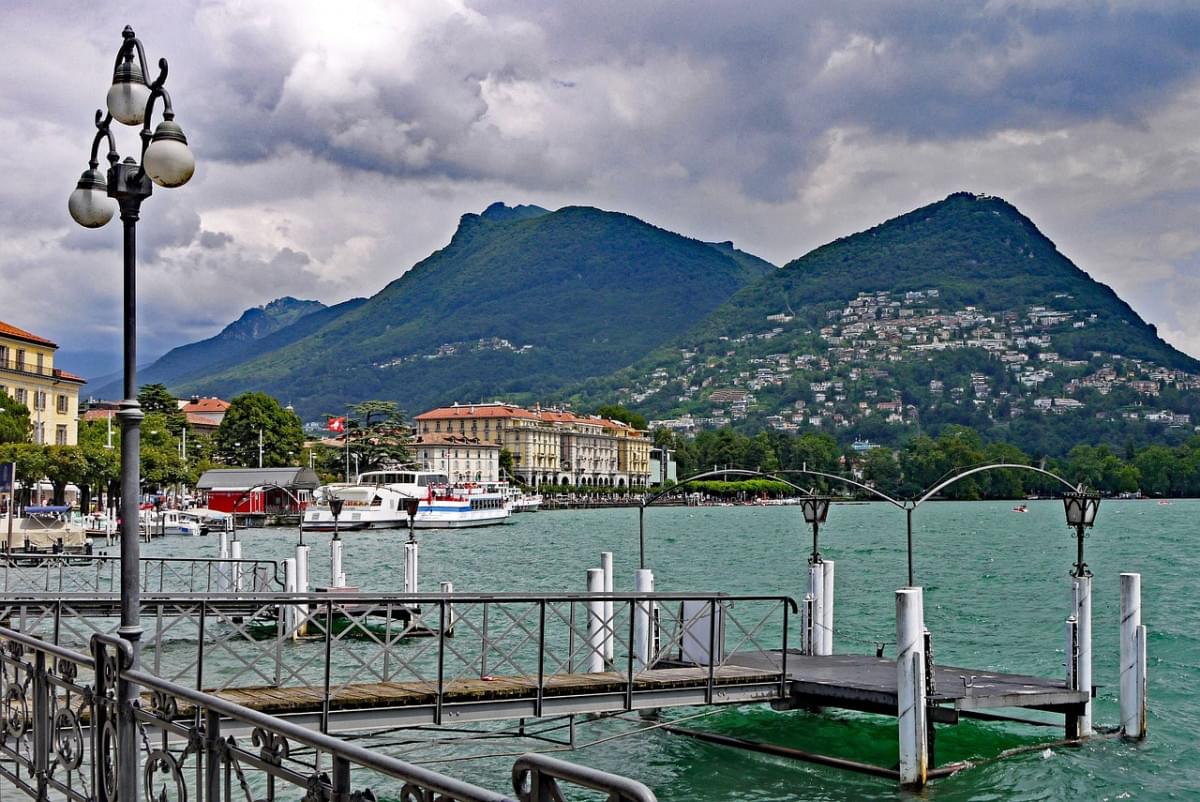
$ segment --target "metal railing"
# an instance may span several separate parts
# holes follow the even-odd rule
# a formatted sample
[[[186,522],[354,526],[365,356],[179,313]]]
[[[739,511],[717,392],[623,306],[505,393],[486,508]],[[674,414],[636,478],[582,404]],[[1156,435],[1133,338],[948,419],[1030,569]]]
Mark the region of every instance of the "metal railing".
[[[250,591],[269,592],[284,589],[280,561],[256,559],[224,559],[144,557],[140,559],[142,591],[160,593],[192,593],[219,592],[241,589]],[[0,592],[5,594],[26,593],[112,593],[120,588],[120,555],[18,554],[0,552]]]
[[[0,725],[0,776],[19,792],[35,800],[61,799],[73,802],[136,802],[141,799],[211,802],[267,802],[299,798],[307,802],[372,802],[381,797],[452,802],[513,802],[507,796],[247,708],[215,696],[181,686],[135,668],[128,642],[107,634],[93,637],[89,655],[73,651],[0,627],[0,696],[4,705]],[[646,787],[618,776],[530,754],[517,761],[512,774],[532,777],[533,788],[553,788],[556,795],[523,796],[522,800],[564,799],[557,782],[604,791],[612,801],[654,802]]]
[[[328,732],[334,713],[349,725],[369,715],[396,725],[442,723],[451,707],[458,720],[481,720],[786,698],[790,617],[797,609],[790,597],[710,594],[554,594],[541,596],[458,594],[249,594],[142,595],[143,663],[163,679],[232,696],[261,689],[304,689],[279,700],[253,702],[269,712],[294,711]],[[119,600],[113,595],[62,595],[0,600],[0,612],[13,628],[65,645],[85,643],[94,633],[116,631]],[[779,655],[769,667],[750,671],[744,659],[745,653]],[[364,701],[364,686],[374,695]]]

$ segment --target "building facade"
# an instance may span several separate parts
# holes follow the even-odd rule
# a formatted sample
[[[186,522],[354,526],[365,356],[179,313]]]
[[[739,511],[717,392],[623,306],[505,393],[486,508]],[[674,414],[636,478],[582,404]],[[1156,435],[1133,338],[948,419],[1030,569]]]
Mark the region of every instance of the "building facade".
[[[443,473],[454,483],[491,483],[500,480],[499,458],[500,445],[474,437],[452,434],[431,432],[418,434],[411,446],[422,469]]]
[[[568,411],[535,406],[533,410],[496,402],[491,403],[442,407],[415,416],[417,435],[451,435],[479,439],[507,450],[512,456],[514,474],[520,481],[534,486],[551,485],[603,486],[622,488],[644,488],[649,483],[649,456],[651,443],[646,433],[623,423],[594,416],[580,416]]]
[[[44,444],[77,445],[79,390],[86,383],[83,378],[54,367],[54,354],[58,347],[55,343],[9,324],[0,321],[0,391],[29,408],[34,442]]]

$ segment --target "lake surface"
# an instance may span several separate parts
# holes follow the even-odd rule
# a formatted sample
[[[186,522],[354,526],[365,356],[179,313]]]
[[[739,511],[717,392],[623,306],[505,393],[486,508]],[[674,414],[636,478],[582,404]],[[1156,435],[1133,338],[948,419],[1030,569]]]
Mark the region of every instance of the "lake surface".
[[[1200,554],[1194,544],[1200,502],[1104,501],[1088,544],[1087,560],[1094,573],[1093,653],[1097,727],[1113,727],[1118,720],[1119,573],[1132,570],[1143,574],[1143,622],[1148,626],[1149,739],[1140,745],[1099,737],[1080,747],[1034,750],[935,782],[926,794],[936,800],[1200,799],[1200,587]],[[1041,501],[1020,515],[1006,502],[926,503],[914,514],[915,584],[925,587],[926,618],[938,663],[1057,677],[1063,676],[1063,642],[1075,542],[1059,501]],[[614,551],[616,591],[631,591],[638,557],[637,509],[555,511],[518,515],[509,526],[421,534],[421,590],[436,591],[440,580],[452,580],[458,592],[584,592],[586,569],[599,566],[599,552]],[[633,733],[645,723],[633,718],[578,723],[577,744],[602,741],[559,757],[638,778],[664,800],[787,800],[894,799],[905,797],[892,782],[727,748],[655,731]],[[803,595],[810,537],[797,507],[667,508],[646,510],[647,558],[659,591],[711,591]],[[834,505],[822,530],[822,553],[837,562],[835,652],[870,653],[879,641],[894,655],[894,590],[906,584],[904,514],[887,504]],[[887,765],[896,763],[895,719],[845,712],[777,712],[762,705],[725,708],[690,722],[689,726]],[[548,748],[537,741],[485,741],[488,757],[456,760],[481,748],[392,735],[363,743],[500,791],[509,791],[510,753]],[[994,757],[1004,750],[1061,738],[1061,730],[1016,724],[966,722],[938,728],[937,762]],[[346,533],[344,566],[349,583],[370,591],[401,591],[404,532]],[[297,530],[242,529],[243,558],[291,557]],[[216,538],[172,538],[142,545],[144,556],[216,556]],[[328,579],[328,535],[310,535],[313,585]],[[703,710],[668,710],[668,717],[682,720]]]

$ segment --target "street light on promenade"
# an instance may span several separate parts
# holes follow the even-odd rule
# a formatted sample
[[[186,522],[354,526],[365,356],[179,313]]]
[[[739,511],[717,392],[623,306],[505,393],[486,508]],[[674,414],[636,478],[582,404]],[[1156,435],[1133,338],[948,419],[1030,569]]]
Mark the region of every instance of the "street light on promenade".
[[[90,160],[67,204],[72,218],[87,229],[104,226],[119,208],[123,229],[123,345],[123,398],[118,415],[122,429],[121,452],[121,622],[118,634],[131,644],[136,666],[141,632],[139,617],[140,596],[139,584],[140,423],[144,416],[137,400],[136,367],[136,229],[141,203],[152,194],[152,183],[165,187],[183,186],[193,175],[195,161],[180,127],[175,121],[171,100],[163,86],[169,70],[165,59],[158,60],[159,74],[152,83],[147,81],[144,48],[128,25],[115,61],[113,82],[107,96],[107,113],[97,110]],[[122,124],[141,127],[140,162],[129,156],[122,161],[110,125],[114,119]],[[101,142],[108,142],[108,172],[99,170],[98,152]],[[151,132],[151,122],[155,106],[161,100],[163,120]]]

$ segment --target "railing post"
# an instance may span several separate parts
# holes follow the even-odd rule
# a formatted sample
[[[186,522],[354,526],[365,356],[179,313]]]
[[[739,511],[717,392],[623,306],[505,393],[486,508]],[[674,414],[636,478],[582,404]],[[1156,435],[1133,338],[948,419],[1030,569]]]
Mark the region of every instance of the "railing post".
[[[713,696],[713,688],[715,665],[717,661],[715,653],[717,623],[716,619],[717,609],[717,599],[712,599],[709,603],[709,628],[708,651],[708,671],[706,691],[706,704],[712,704]]]
[[[545,679],[546,599],[542,597],[539,601],[539,634],[538,657],[538,677],[537,696],[535,705],[537,717],[541,717],[542,713]]]
[[[333,623],[332,600],[325,602],[326,609],[325,622],[325,648],[324,671],[324,682],[321,723],[321,730],[322,734],[328,734],[331,697],[331,657],[333,638]]]
[[[221,797],[221,782],[222,746],[220,735],[220,719],[219,714],[211,710],[205,710],[204,744],[205,754],[205,778],[203,802],[218,802]]]
[[[780,693],[780,698],[783,699],[787,697],[787,688],[788,674],[787,669],[789,642],[789,615],[790,607],[788,598],[784,598],[782,602],[783,610],[782,635],[781,664]]]
[[[49,756],[53,723],[51,719],[50,688],[46,673],[46,654],[38,649],[34,654],[33,697],[32,723],[34,772],[37,786],[38,800],[47,800]]]
[[[604,663],[604,633],[603,629],[604,603],[603,598],[596,598],[603,595],[604,580],[602,568],[587,569],[588,592],[590,597],[588,603],[588,616],[587,635],[588,657],[587,664],[589,673],[601,673],[605,670]]]
[[[435,701],[435,710],[434,723],[438,725],[442,724],[442,709],[444,685],[445,631],[445,606],[446,602],[443,598],[439,603],[440,605],[438,635],[437,676],[437,695]]]
[[[481,678],[487,675],[487,663],[489,627],[489,610],[488,601],[483,601],[482,618],[481,652],[480,659],[480,676]]]
[[[350,764],[347,758],[339,755],[332,755],[332,789],[331,802],[349,802],[351,794]]]

